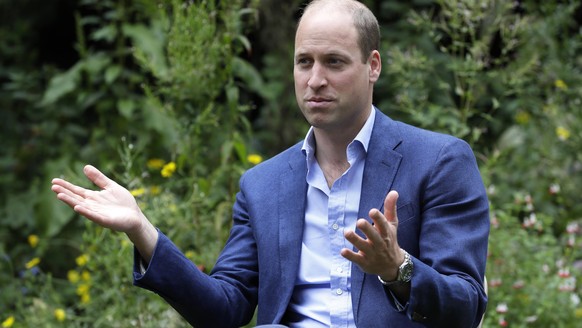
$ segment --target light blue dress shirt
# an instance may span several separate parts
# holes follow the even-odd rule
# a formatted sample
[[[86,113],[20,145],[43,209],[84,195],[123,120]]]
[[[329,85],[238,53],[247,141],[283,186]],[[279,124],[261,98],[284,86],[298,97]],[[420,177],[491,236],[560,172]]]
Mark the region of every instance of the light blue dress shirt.
[[[308,185],[304,230],[299,270],[289,310],[293,321],[290,327],[355,327],[352,305],[351,290],[351,262],[340,255],[341,249],[354,247],[344,238],[344,230],[355,230],[360,200],[363,173],[367,149],[375,119],[375,110],[371,108],[369,117],[357,136],[347,147],[347,159],[350,166],[330,189],[327,184],[325,177],[315,157],[315,142],[312,127],[307,134],[302,149],[306,157],[308,172],[306,177]]]

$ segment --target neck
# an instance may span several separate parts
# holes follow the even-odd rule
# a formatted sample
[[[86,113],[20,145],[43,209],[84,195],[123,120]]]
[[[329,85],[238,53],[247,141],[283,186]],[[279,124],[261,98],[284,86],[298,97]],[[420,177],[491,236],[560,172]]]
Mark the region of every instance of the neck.
[[[354,139],[361,127],[358,130],[350,133],[342,132],[344,133],[334,133],[316,128],[314,128],[315,146],[315,157],[324,174],[330,189],[333,184],[350,166],[350,165],[347,159],[347,147]]]

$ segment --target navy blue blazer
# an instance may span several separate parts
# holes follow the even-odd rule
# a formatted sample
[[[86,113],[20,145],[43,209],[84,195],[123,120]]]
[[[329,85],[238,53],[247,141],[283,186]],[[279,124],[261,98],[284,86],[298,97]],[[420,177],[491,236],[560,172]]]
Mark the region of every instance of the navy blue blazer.
[[[352,270],[352,298],[355,321],[358,327],[473,327],[478,325],[486,306],[487,298],[483,286],[489,230],[489,206],[485,190],[473,153],[468,144],[457,138],[420,129],[391,119],[376,109],[377,113],[364,168],[359,217],[370,219],[367,212],[372,208],[383,209],[383,200],[390,190],[398,190],[398,243],[411,254],[414,265],[409,304],[399,312],[388,291],[374,275],[366,274],[354,263]],[[134,283],[159,294],[195,327],[241,327],[250,321],[258,305],[257,324],[281,323],[291,298],[299,265],[306,199],[306,161],[299,143],[285,151],[247,171],[242,177],[233,210],[233,225],[227,243],[210,275],[203,274],[161,233],[153,256],[144,275],[139,272],[139,253],[134,264]]]

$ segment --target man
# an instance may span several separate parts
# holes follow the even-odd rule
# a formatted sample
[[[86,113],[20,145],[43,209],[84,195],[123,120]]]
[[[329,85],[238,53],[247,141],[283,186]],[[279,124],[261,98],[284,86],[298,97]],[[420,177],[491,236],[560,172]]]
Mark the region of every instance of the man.
[[[372,105],[373,88],[381,71],[378,22],[364,5],[352,0],[316,0],[307,7],[296,31],[294,76],[297,102],[311,128],[304,141],[246,172],[242,177],[233,210],[233,226],[227,243],[210,275],[203,274],[160,232],[147,220],[128,191],[88,165],[84,172],[102,191],[86,190],[60,179],[53,179],[53,189],[60,199],[96,223],[127,234],[136,247],[134,271],[135,284],[160,294],[195,327],[238,327],[249,322],[258,304],[257,324],[279,323],[293,327],[473,327],[478,325],[487,303],[483,285],[489,227],[488,202],[472,151],[466,143],[455,138],[418,129],[390,119]]]

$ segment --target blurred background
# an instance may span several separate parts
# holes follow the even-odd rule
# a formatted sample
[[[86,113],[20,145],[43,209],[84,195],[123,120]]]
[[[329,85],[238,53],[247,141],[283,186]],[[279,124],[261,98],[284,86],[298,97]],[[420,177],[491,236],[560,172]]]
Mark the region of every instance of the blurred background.
[[[0,0],[0,326],[5,327],[186,327],[187,323],[157,295],[132,287],[132,246],[126,237],[91,224],[57,201],[49,186],[52,177],[62,177],[91,188],[82,174],[84,164],[93,164],[131,191],[150,220],[170,237],[204,271],[210,270],[229,232],[231,209],[241,173],[302,139],[308,128],[295,102],[292,77],[294,28],[306,1],[248,0],[219,1],[137,0],[104,1],[90,0]],[[491,233],[487,274],[490,300],[484,327],[577,327],[582,319],[581,289],[582,263],[582,195],[582,6],[579,1],[416,0],[412,1],[364,1],[378,17],[382,30],[383,75],[376,86],[374,104],[391,117],[417,126],[458,136],[472,144],[491,200]]]

